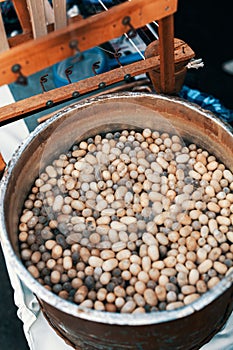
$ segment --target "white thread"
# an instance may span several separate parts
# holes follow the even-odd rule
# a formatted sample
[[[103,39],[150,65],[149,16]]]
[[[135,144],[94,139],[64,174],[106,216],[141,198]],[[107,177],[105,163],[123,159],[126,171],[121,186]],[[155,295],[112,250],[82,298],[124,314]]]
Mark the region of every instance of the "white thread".
[[[159,38],[157,34],[154,30],[150,24],[145,25],[147,26],[147,27],[154,36],[157,40]],[[154,22],[152,23],[156,23],[156,24],[158,23]]]
[[[201,58],[199,59],[191,59],[189,63],[186,66],[187,69],[197,69],[205,66],[204,65],[204,64]]]
[[[124,35],[129,41],[133,47],[134,47],[141,57],[141,58],[145,60],[145,57],[144,56],[138,48],[136,44],[133,41],[128,35],[127,33],[124,33]],[[98,0],[98,1],[105,10],[106,11],[108,11],[108,9],[102,1],[103,0]]]

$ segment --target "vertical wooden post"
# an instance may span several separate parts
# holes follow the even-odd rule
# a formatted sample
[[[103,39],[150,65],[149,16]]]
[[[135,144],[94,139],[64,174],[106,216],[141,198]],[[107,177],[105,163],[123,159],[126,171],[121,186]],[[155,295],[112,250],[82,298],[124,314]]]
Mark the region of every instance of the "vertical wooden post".
[[[27,0],[28,7],[30,15],[32,25],[33,37],[36,38],[43,36],[47,34],[47,28],[45,14],[44,0]]]
[[[48,0],[44,0],[44,4],[45,12],[46,23],[47,25],[50,24],[54,24],[54,11],[51,5]]]
[[[53,0],[53,5],[55,20],[55,25],[54,23],[55,30],[65,27],[67,24],[66,6],[66,0]]]
[[[9,49],[9,45],[5,30],[5,29],[2,16],[1,13],[1,8],[0,10],[0,52],[2,52]]]
[[[26,0],[22,0],[20,1],[16,0],[12,0],[18,18],[23,32],[24,33],[32,32],[32,28],[29,14],[27,6]]]
[[[175,74],[174,61],[174,19],[172,14],[158,21],[159,27],[159,43],[160,65],[160,79],[161,89],[163,93],[168,94],[173,94],[175,90],[175,77],[174,72]]]

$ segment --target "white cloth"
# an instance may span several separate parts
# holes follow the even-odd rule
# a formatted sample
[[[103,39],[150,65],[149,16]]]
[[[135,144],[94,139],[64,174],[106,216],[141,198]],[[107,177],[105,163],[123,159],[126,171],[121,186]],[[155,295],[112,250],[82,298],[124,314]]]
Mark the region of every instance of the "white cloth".
[[[24,121],[25,120],[19,120],[6,125],[0,128],[0,150],[6,163],[10,160],[13,153],[24,139],[29,135],[29,132]],[[6,85],[0,87],[0,108],[15,101],[12,95],[8,86]]]
[[[53,349],[60,350],[71,350],[72,348],[65,343],[55,332],[49,325],[40,310],[39,304],[33,294],[18,277],[9,264],[7,255],[4,252],[7,268],[12,286],[14,290],[14,297],[15,303],[18,308],[18,317],[22,320],[25,336],[31,350],[49,350]],[[9,161],[14,151],[27,136],[29,133],[23,120],[21,120],[0,128],[0,149],[5,161]],[[233,313],[231,315],[223,329],[207,344],[199,350],[233,350]],[[14,101],[12,94],[7,86],[0,87],[0,107]]]
[[[49,350],[53,349],[60,350],[68,350],[72,349],[71,347],[65,344],[65,343],[48,324],[41,311],[37,300],[33,294],[18,277],[9,264],[6,252],[3,251],[11,284],[14,290],[14,299],[15,303],[18,308],[17,315],[22,320],[24,332],[29,346],[31,350]],[[12,155],[22,142],[29,134],[27,127],[23,119],[6,125],[0,128],[0,151],[6,163],[11,159]],[[0,87],[0,108],[15,101],[8,86],[5,85]]]

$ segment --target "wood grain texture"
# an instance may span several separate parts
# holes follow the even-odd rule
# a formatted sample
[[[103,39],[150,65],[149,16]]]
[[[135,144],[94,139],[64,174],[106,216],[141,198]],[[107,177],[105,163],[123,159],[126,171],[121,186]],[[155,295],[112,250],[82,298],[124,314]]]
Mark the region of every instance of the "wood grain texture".
[[[9,45],[6,34],[4,25],[2,16],[1,12],[1,8],[0,10],[0,53],[4,51],[9,49]]]
[[[6,124],[7,122],[19,119],[33,111],[34,112],[46,108],[46,103],[51,100],[55,104],[71,99],[73,93],[78,91],[81,95],[100,89],[99,85],[103,83],[107,86],[123,80],[128,73],[131,77],[142,74],[159,65],[159,57],[153,57],[140,61],[124,66],[123,66],[102,74],[88,78],[84,80],[45,92],[0,108],[0,125]],[[72,74],[71,76],[70,75],[72,81]]]
[[[53,5],[55,20],[55,25],[54,23],[55,30],[62,28],[64,28],[67,24],[66,6],[66,0],[53,0]]]
[[[44,4],[44,0],[27,0],[28,7],[30,15],[32,26],[33,36],[35,39],[43,36],[47,34],[47,30],[45,12]]]
[[[161,89],[164,93],[169,94],[173,94],[175,90],[175,78],[174,55],[174,20],[173,15],[170,15],[160,20],[159,21],[159,26],[158,30],[159,34],[159,40],[160,62],[160,81]]]
[[[15,10],[21,26],[23,33],[27,33],[32,32],[32,28],[30,18],[26,0],[22,0],[20,1],[16,0],[12,0]],[[17,36],[19,36],[18,34]]]
[[[46,19],[46,25],[54,23],[55,18],[54,17],[54,12],[53,8],[49,2],[48,0],[44,0],[45,17]]]
[[[187,70],[186,66],[188,63],[195,55],[194,51],[183,41],[180,39],[174,38],[174,50],[175,86],[175,90],[172,91],[173,87],[169,87],[169,94],[178,94],[184,82]],[[166,93],[166,91],[163,91],[164,88],[167,89],[167,84],[164,83],[164,80],[161,81],[160,73],[161,69],[160,64],[159,66],[148,72],[154,88],[157,93]],[[159,39],[150,43],[147,47],[144,54],[146,58],[152,57],[160,55],[160,41]],[[163,73],[163,80],[165,77]],[[173,51],[172,54],[173,56]]]
[[[143,79],[140,79],[136,81],[134,80],[131,82],[126,83],[116,86],[111,86],[106,89],[103,90],[99,89],[94,95],[94,97],[98,97],[107,94],[117,93],[119,92],[132,91],[136,92],[141,91],[152,92],[152,91],[148,85],[149,83],[150,85],[150,80],[147,78]],[[58,113],[64,109],[64,107],[62,108],[51,113],[50,113],[38,118],[36,122],[41,123],[45,121],[50,118],[57,113]],[[82,99],[82,101],[89,98],[88,95],[84,95]]]
[[[125,66],[120,67],[110,71],[78,82],[74,82],[68,85],[22,100],[1,108],[0,109],[0,125],[8,123],[15,119],[19,119],[30,114],[45,108],[48,101],[53,101],[54,104],[58,104],[72,99],[73,92],[79,92],[80,95],[84,95],[89,92],[93,91],[100,92],[102,91],[99,86],[103,81],[108,88],[113,84],[124,80],[126,75],[128,74],[132,77],[148,72],[159,71],[160,69],[160,57],[157,50],[155,54],[152,50],[152,55],[145,59]],[[183,67],[189,60],[195,56],[195,54],[191,48],[185,43],[178,39],[174,39],[174,46],[175,66],[178,70]],[[72,82],[72,73],[70,76]],[[154,44],[152,43],[152,49]]]
[[[158,20],[175,12],[177,8],[177,0],[133,0],[130,2],[126,2],[122,4],[115,6],[109,10],[83,20],[78,21],[38,39],[29,41],[24,44],[14,47],[8,52],[3,52],[0,56],[0,84],[9,83],[15,81],[15,77],[10,68],[17,63],[21,65],[23,74],[27,76],[66,58],[74,54],[73,50],[69,48],[69,41],[76,38],[80,50],[83,51],[107,41],[120,36],[129,29],[121,23],[126,14],[130,16],[132,25],[137,29],[154,20]],[[33,0],[26,0],[32,2]]]

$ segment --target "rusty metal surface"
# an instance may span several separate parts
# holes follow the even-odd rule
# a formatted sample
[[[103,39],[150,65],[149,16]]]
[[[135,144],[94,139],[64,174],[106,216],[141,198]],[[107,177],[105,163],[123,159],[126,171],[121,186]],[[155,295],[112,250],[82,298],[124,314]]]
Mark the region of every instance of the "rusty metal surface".
[[[221,328],[227,319],[232,309],[232,298],[233,288],[230,288],[216,300],[202,309],[189,316],[167,322],[152,325],[136,326],[126,326],[103,324],[96,322],[91,323],[88,321],[71,317],[57,310],[54,313],[54,308],[47,304],[42,302],[44,314],[51,323],[54,329],[58,331],[63,337],[67,338],[80,349],[85,350],[153,350],[151,349],[168,350],[172,349],[181,350],[197,350],[214,336]],[[218,312],[218,317],[215,316]]]
[[[58,331],[65,337],[82,349],[88,350],[141,349],[146,350],[155,349],[166,350],[170,348],[190,350],[197,349],[211,338],[222,326],[232,310],[232,285],[233,275],[229,274],[218,285],[191,304],[173,311],[162,311],[153,313],[137,315],[111,313],[85,309],[60,298],[46,289],[35,280],[24,267],[19,257],[17,239],[17,227],[19,215],[25,198],[34,179],[38,174],[39,170],[62,150],[68,149],[74,142],[103,131],[124,128],[137,128],[148,127],[178,133],[185,140],[191,140],[215,155],[232,170],[233,166],[233,139],[230,127],[209,113],[196,106],[179,99],[143,93],[124,93],[91,99],[69,107],[41,125],[25,140],[18,151],[14,154],[1,183],[0,224],[2,245],[9,257],[9,263],[29,289],[40,299],[44,312]]]

